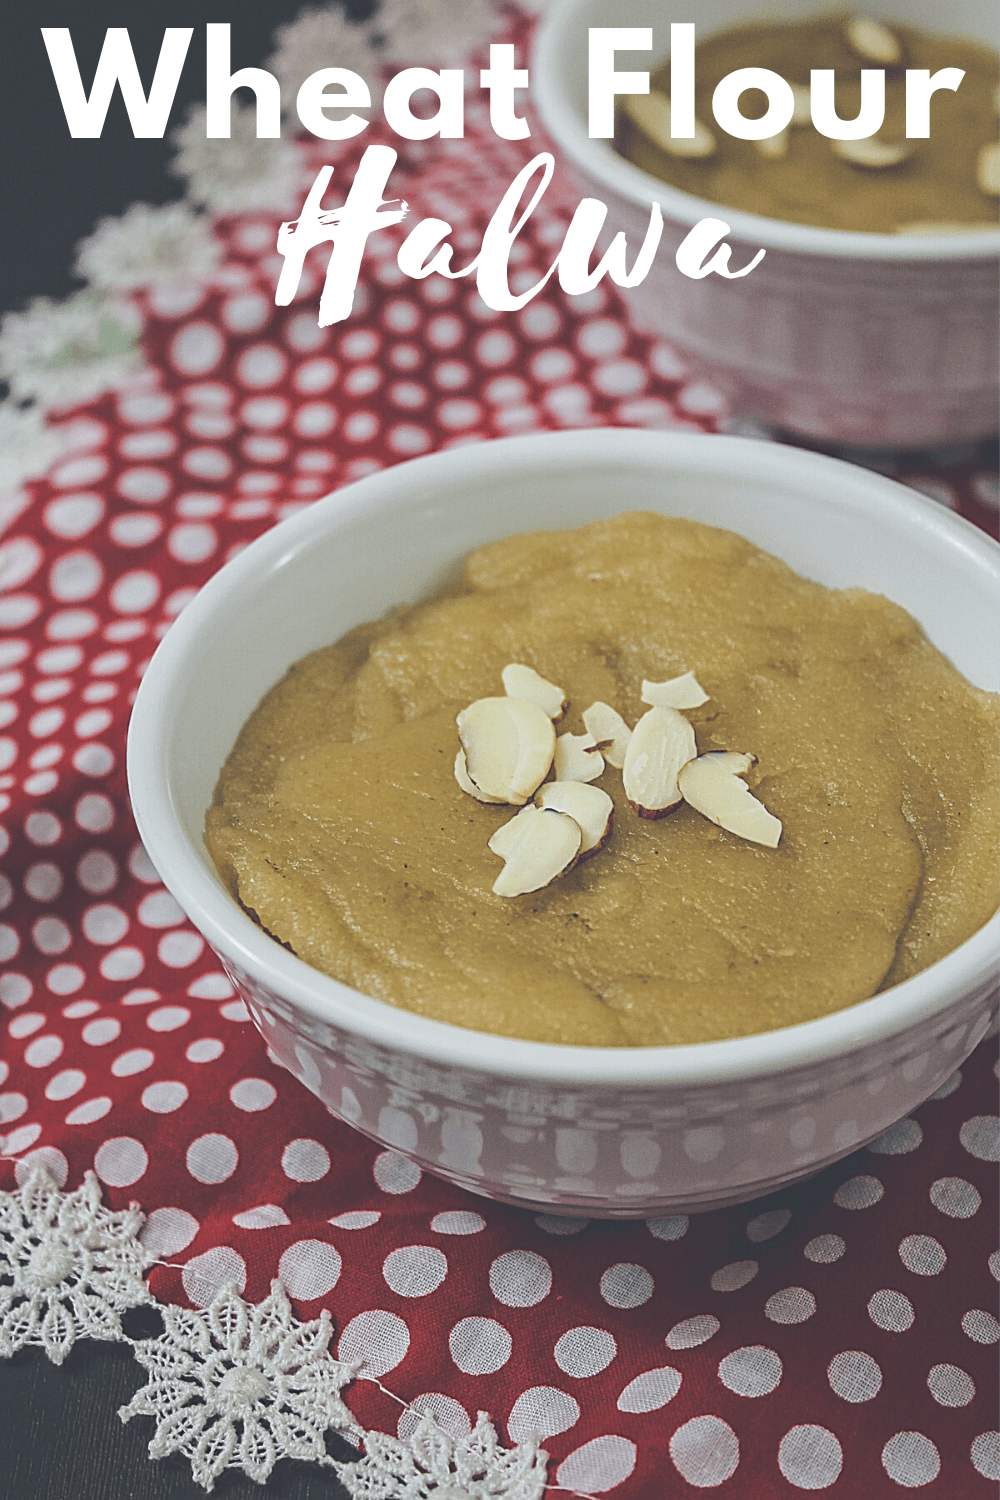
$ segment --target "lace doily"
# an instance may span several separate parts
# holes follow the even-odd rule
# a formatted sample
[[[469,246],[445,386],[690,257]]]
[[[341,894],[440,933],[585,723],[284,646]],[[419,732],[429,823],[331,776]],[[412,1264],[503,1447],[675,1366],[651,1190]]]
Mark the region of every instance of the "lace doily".
[[[63,1195],[44,1164],[38,1164],[18,1192],[0,1194],[0,1357],[8,1357],[26,1345],[41,1345],[52,1362],[61,1365],[77,1338],[122,1340],[120,1313],[152,1300],[141,1273],[151,1259],[136,1237],[143,1221],[136,1207],[113,1213],[102,1206],[100,1185],[94,1172],[88,1172],[80,1189]]]
[[[534,1443],[526,1441],[509,1450],[502,1447],[486,1414],[480,1411],[475,1428],[464,1437],[455,1441],[426,1413],[407,1444],[380,1433],[369,1434],[365,1440],[366,1456],[356,1463],[336,1466],[339,1477],[355,1500],[539,1500],[545,1486],[547,1454]]]

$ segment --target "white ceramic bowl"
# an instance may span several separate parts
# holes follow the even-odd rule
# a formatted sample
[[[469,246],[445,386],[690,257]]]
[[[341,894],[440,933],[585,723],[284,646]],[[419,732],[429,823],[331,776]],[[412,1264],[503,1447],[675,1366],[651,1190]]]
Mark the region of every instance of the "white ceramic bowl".
[[[924,237],[845,232],[789,223],[730,210],[670,187],[617,155],[611,142],[587,138],[587,48],[589,26],[653,26],[653,53],[619,53],[617,68],[652,70],[669,51],[670,23],[696,20],[698,38],[756,13],[746,0],[699,0],[697,7],[671,0],[558,0],[538,36],[532,61],[532,90],[545,124],[582,191],[609,205],[609,229],[626,228],[631,246],[641,244],[652,201],[660,203],[666,227],[656,260],[644,283],[623,293],[640,322],[669,339],[694,374],[704,374],[728,397],[732,408],[818,440],[885,447],[924,446],[988,436],[997,430],[998,321],[996,279],[1000,231]],[[984,0],[955,0],[945,9],[935,0],[866,0],[864,11],[932,31],[974,38],[995,47],[995,16]],[[730,282],[714,274],[695,282],[677,271],[673,254],[692,225],[707,216],[729,223],[734,267],[744,266],[761,247],[766,256],[747,278]],[[768,20],[816,14],[815,0],[779,0],[766,11]],[[935,108],[946,109],[946,97],[938,94]]]
[[[169,889],[216,950],[271,1049],[334,1114],[425,1167],[479,1194],[560,1212],[612,1217],[682,1213],[751,1198],[814,1172],[885,1129],[941,1084],[985,1033],[993,1004],[999,918],[929,970],[888,992],[836,1015],[765,1035],[673,1048],[591,1049],[505,1039],[428,1020],[362,995],[312,969],[262,933],[225,891],[202,843],[203,821],[221,765],[247,715],[292,662],[397,604],[421,598],[455,575],[460,559],[479,543],[529,529],[567,527],[638,506],[731,527],[824,584],[878,589],[909,609],[968,678],[988,688],[1000,685],[998,643],[992,628],[1000,548],[952,513],[878,475],[804,451],[736,438],[598,429],[518,438],[439,453],[375,474],[326,498],[263,536],[215,575],[174,624],[145,674],[133,712],[127,752],[130,790],[141,837]]]

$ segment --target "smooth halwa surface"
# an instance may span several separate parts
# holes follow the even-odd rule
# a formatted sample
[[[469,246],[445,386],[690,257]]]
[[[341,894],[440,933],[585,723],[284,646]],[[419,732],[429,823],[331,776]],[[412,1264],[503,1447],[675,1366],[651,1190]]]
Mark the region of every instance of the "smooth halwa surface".
[[[206,823],[207,845],[231,892],[275,938],[316,968],[368,994],[427,1016],[502,1035],[589,1045],[659,1045],[757,1033],[834,1012],[910,976],[953,949],[986,921],[997,905],[997,698],[966,683],[900,607],[865,591],[822,588],[733,533],[648,513],[631,513],[573,531],[525,534],[480,548],[465,560],[464,586],[366,626],[296,664],[249,718],[223,770]],[[639,820],[623,798],[621,773],[608,767],[599,782],[616,802],[609,846],[540,892],[510,900],[490,892],[501,865],[486,841],[517,809],[479,804],[455,780],[456,713],[476,698],[501,693],[500,671],[510,661],[525,662],[562,687],[572,702],[557,730],[583,733],[581,713],[597,698],[614,705],[633,725],[643,712],[640,683],[694,671],[711,700],[690,714],[700,750],[749,750],[760,758],[748,784],[784,825],[778,849],[766,849],[724,832],[684,804],[661,821]]]

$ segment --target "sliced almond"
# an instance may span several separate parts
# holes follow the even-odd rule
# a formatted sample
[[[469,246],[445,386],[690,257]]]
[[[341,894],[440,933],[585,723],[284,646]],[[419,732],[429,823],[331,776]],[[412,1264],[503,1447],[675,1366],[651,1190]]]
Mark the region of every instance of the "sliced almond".
[[[511,663],[504,668],[501,675],[506,696],[537,704],[553,720],[557,719],[568,706],[568,701],[560,688],[543,678],[532,668],[523,664]]]
[[[978,153],[976,170],[978,186],[983,193],[990,196],[997,196],[1000,192],[1000,146],[996,143],[986,143]]]
[[[693,672],[688,672],[677,677],[658,683],[643,679],[641,699],[644,703],[654,706],[670,707],[679,710],[687,710],[699,707],[708,701],[708,696],[698,682]]]
[[[881,140],[877,137],[850,140],[833,140],[831,144],[835,154],[852,165],[869,170],[881,170],[899,165],[911,155],[913,147],[908,140],[892,142]]]
[[[803,127],[811,124],[811,89],[809,85],[791,84],[793,99],[793,111],[790,123],[791,127]]]
[[[607,704],[599,700],[586,709],[582,716],[586,729],[602,747],[604,758],[609,765],[619,769],[623,767],[632,732],[617,711]]]
[[[627,95],[624,107],[625,114],[649,140],[660,149],[676,157],[691,158],[707,158],[716,152],[716,138],[701,122],[695,121],[695,133],[693,137],[672,137],[671,105],[670,98],[652,89],[648,94]]]
[[[771,137],[762,138],[755,141],[756,150],[763,156],[769,159],[780,159],[787,155],[790,144],[790,131],[787,127]]]
[[[698,755],[692,725],[674,708],[658,706],[650,709],[639,721],[632,733],[623,768],[624,791],[634,810],[643,818],[661,818],[681,801],[677,775],[685,765]]]
[[[902,57],[902,50],[898,37],[883,24],[869,16],[860,15],[849,18],[845,25],[844,36],[850,48],[862,59],[888,66],[898,63]]]
[[[605,761],[592,734],[576,735],[567,733],[557,736],[554,757],[554,769],[557,782],[589,783],[597,779],[605,770]]]
[[[492,836],[488,847],[505,860],[505,866],[493,886],[493,893],[503,897],[513,897],[541,889],[570,867],[579,854],[583,838],[582,830],[572,817],[559,811],[542,810],[532,804],[527,806]]]
[[[462,791],[484,803],[501,804],[507,799],[488,795],[475,785],[468,773],[465,751],[460,748],[457,753],[454,768],[455,777]]]
[[[713,823],[743,838],[772,848],[778,845],[783,825],[752,794],[741,778],[755,762],[755,756],[730,752],[711,752],[691,762],[681,770],[679,778],[680,791],[685,801]]]
[[[920,221],[896,226],[895,233],[900,234],[924,236],[943,235],[953,235],[971,233],[996,232],[996,225],[982,222],[936,221]]]
[[[552,763],[555,746],[555,733],[550,717],[537,705],[518,698],[498,697],[477,700],[457,716],[459,735],[465,756],[467,773],[474,785],[492,799],[517,805],[524,804],[545,778]]]
[[[557,781],[543,784],[535,795],[535,806],[568,814],[580,827],[582,834],[580,857],[596,852],[610,836],[614,812],[613,800],[600,788],[577,781]]]

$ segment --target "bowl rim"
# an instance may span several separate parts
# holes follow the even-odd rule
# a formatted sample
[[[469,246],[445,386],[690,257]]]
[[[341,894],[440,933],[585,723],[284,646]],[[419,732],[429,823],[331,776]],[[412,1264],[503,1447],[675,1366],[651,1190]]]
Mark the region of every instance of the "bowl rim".
[[[423,1017],[358,992],[306,964],[267,936],[237,905],[190,840],[174,803],[164,755],[172,723],[172,696],[198,660],[200,631],[231,608],[243,586],[264,568],[283,566],[317,534],[383,510],[420,504],[434,482],[455,481],[488,450],[507,473],[533,463],[550,467],[623,457],[620,449],[687,462],[724,454],[743,473],[782,467],[803,482],[832,466],[852,485],[858,510],[875,506],[969,556],[1000,586],[1000,546],[962,517],[881,475],[814,452],[738,437],[686,432],[648,432],[627,428],[599,428],[528,435],[447,450],[400,463],[336,490],[261,535],[215,573],[164,636],[142,679],[129,724],[127,754],[129,796],[141,839],[165,885],[220,956],[318,1021],[334,1025],[377,1047],[467,1074],[613,1090],[703,1084],[762,1077],[823,1062],[908,1030],[990,983],[1000,955],[1000,912],[958,948],[910,980],[831,1015],[756,1035],[701,1043],[643,1048],[598,1048],[506,1038]]]
[[[688,227],[707,217],[722,219],[729,225],[727,236],[765,248],[827,258],[896,262],[973,261],[994,260],[1000,250],[1000,228],[959,234],[919,236],[843,230],[794,223],[740,211],[684,192],[642,170],[617,153],[609,140],[591,139],[559,80],[567,33],[576,16],[591,0],[556,0],[546,13],[533,41],[531,62],[533,97],[549,136],[580,168],[615,193],[646,209],[657,202],[665,217]]]

